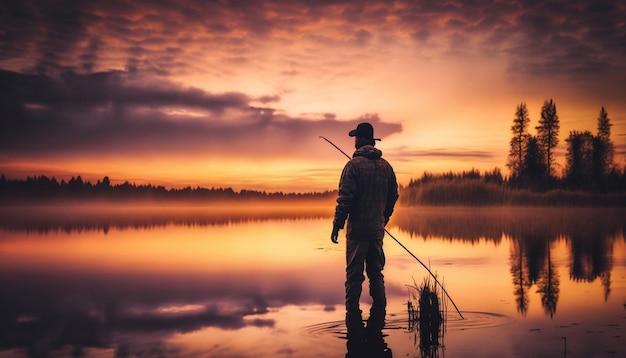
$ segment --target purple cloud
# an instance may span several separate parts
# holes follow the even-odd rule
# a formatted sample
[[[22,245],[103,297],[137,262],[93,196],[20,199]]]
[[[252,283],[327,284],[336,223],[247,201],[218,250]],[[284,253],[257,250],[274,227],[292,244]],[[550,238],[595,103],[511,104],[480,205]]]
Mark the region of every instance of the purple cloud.
[[[373,123],[379,135],[385,136],[401,130],[400,125],[382,122],[376,114],[345,121],[326,115],[316,120],[289,117],[272,108],[251,107],[252,98],[242,93],[212,94],[195,88],[184,88],[166,81],[152,81],[149,85],[136,83],[131,74],[117,71],[82,75],[70,72],[58,78],[41,75],[27,75],[0,70],[0,90],[7,95],[0,105],[0,111],[5,114],[0,121],[0,151],[8,155],[51,156],[72,153],[95,154],[136,153],[150,153],[158,150],[172,154],[191,155],[200,151],[247,157],[262,156],[301,156],[310,153],[311,149],[319,145],[318,136],[325,133],[346,133],[360,121],[367,120]],[[279,101],[277,96],[260,97],[263,102]],[[251,145],[258,145],[254,151],[250,151]]]

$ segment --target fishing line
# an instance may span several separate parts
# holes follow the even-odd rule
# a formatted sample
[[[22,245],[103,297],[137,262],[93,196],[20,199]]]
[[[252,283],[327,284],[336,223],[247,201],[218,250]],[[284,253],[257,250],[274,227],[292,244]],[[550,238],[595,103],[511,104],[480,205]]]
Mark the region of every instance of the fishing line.
[[[452,304],[461,318],[461,319],[465,319],[464,318],[457,306],[452,299],[448,293],[445,288],[439,281],[437,278],[427,266],[415,255],[395,237],[385,228],[384,229],[385,233],[389,236],[405,250],[409,254],[422,265],[440,287]],[[352,158],[342,150],[336,145],[324,136],[318,136],[323,139],[334,147],[350,160]]]

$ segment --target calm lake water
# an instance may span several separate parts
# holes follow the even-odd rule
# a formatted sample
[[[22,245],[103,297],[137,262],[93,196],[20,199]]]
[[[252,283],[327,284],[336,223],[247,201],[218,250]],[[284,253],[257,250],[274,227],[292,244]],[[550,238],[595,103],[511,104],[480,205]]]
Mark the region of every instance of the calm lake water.
[[[345,357],[347,349],[344,303],[344,231],[339,246],[330,242],[332,203],[324,206],[149,206],[89,206],[7,207],[0,209],[0,357]],[[626,213],[625,209],[499,208],[398,208],[387,229],[435,272],[464,316],[463,320],[448,301],[445,326],[440,335],[441,346],[428,354],[420,350],[419,333],[409,319],[407,304],[428,273],[391,238],[385,237],[387,264],[384,270],[388,300],[383,339],[395,357],[626,357]],[[365,283],[362,300],[363,318],[367,320],[370,301]]]

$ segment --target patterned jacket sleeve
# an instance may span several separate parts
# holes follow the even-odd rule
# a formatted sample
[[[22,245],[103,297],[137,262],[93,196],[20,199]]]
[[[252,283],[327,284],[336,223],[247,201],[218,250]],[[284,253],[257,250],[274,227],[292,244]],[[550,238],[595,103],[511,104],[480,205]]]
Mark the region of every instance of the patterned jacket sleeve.
[[[385,217],[385,223],[387,223],[393,213],[396,202],[398,200],[399,196],[398,190],[398,186],[395,174],[393,170],[390,165],[391,176],[390,174],[388,185],[388,189],[389,191],[387,196],[387,200],[384,213]]]
[[[343,229],[349,213],[354,203],[357,188],[354,168],[350,160],[344,167],[339,184],[339,190],[333,225],[336,228]]]

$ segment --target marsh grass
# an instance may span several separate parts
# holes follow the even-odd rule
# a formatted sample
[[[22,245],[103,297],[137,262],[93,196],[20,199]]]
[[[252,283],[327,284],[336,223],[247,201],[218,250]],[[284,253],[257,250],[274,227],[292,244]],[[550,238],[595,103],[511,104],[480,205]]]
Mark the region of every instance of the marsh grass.
[[[419,286],[415,283],[409,287],[409,299],[407,303],[409,322],[409,329],[415,333],[415,343],[419,346],[422,357],[429,357],[436,356],[440,347],[443,347],[443,342],[447,309],[445,301],[441,299],[442,295],[442,291],[428,276]]]

